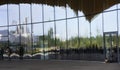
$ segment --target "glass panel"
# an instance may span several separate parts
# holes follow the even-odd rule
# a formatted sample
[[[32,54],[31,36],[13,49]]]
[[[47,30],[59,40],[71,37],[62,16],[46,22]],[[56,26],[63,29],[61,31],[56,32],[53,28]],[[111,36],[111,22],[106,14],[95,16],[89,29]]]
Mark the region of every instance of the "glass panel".
[[[119,40],[120,40],[120,21],[119,23],[119,30],[118,34]],[[120,41],[119,42],[119,61],[120,59]],[[118,22],[120,18],[120,10],[117,12],[119,12],[118,15]],[[119,7],[120,9],[120,5],[119,3]]]
[[[77,42],[78,38],[77,40],[78,34],[78,26],[77,19],[75,18],[73,19],[69,19],[68,22],[68,40],[70,41],[69,44],[69,48],[78,48],[78,43]],[[73,41],[74,40],[76,41]]]
[[[14,44],[19,44],[20,42],[20,38],[19,40],[20,35],[20,31],[19,26],[13,26],[9,27],[9,42],[11,45]]]
[[[54,8],[50,6],[46,5],[44,5],[44,21],[47,21],[54,20]]]
[[[90,39],[90,26],[89,28],[90,23],[84,18],[86,17],[80,17],[79,20],[80,23],[79,26],[80,31],[79,29],[80,33],[80,39],[81,37],[80,47],[85,48],[89,46],[90,44],[89,37]],[[82,41],[82,39],[83,39],[83,40]]]
[[[8,27],[0,27],[0,36],[8,36]]]
[[[79,53],[77,52],[79,48],[78,37],[78,22],[76,18],[72,19],[69,19],[68,22],[68,52],[71,52],[69,53],[68,54],[68,58],[73,59],[79,59]]]
[[[110,35],[112,36],[112,46],[114,49],[117,45],[117,35],[115,34]]]
[[[72,8],[71,10],[71,8],[67,6],[67,18],[76,17],[77,13],[75,11],[74,12]]]
[[[110,34],[106,34],[105,37],[105,45],[106,49],[107,49],[111,47],[111,41]]]
[[[19,24],[19,9],[18,5],[16,5],[10,4],[9,7],[9,24],[11,25],[15,25]],[[15,14],[15,15],[14,16],[14,14]]]
[[[117,34],[116,33],[112,34],[114,33],[108,33],[110,34],[106,34],[105,36],[105,40],[106,54],[106,58],[110,61],[115,61],[116,62],[118,57],[117,52]]]
[[[45,23],[44,27],[45,25],[44,29],[45,27],[44,31],[45,29],[45,43],[44,41],[45,47],[44,46],[45,53],[45,59],[55,59],[55,54],[54,56],[55,52],[53,51],[57,50],[54,48],[56,48],[55,43],[55,35],[54,26],[54,22],[47,22],[49,23]]]
[[[18,54],[19,49],[22,46],[25,50],[24,58],[26,59],[26,58],[28,58],[29,55],[29,59],[31,56],[30,54],[32,53],[32,49],[31,49],[31,31],[30,31],[30,28],[31,28],[30,25],[28,25],[26,26],[26,25],[21,25],[21,29],[20,26],[11,26],[9,27],[9,46],[13,50],[15,54]],[[12,58],[16,58],[16,57],[12,57]],[[17,57],[17,58],[19,58]]]
[[[0,42],[4,42],[2,43],[7,42],[8,42],[8,37],[6,36],[0,36]],[[1,47],[2,47],[2,46],[1,45]]]
[[[31,54],[33,54],[33,34],[30,33],[32,33],[31,29],[32,31],[31,26],[32,25],[21,25],[21,31],[22,29],[21,34],[21,46],[23,46],[25,51],[24,58],[27,59],[31,58],[32,57]]]
[[[90,25],[89,27],[90,23],[84,18],[86,17],[80,17],[79,20],[80,24],[79,25],[79,31],[80,35],[79,33],[80,37],[79,35],[80,45],[80,50],[79,48],[80,52],[80,59],[83,60],[90,60],[87,58],[91,55],[87,53],[90,53],[88,49],[90,45]]]
[[[0,16],[1,14],[0,19],[0,26],[7,25],[7,5],[4,5],[0,6]]]
[[[91,31],[92,41],[92,45],[98,47],[96,48],[101,48],[103,46],[102,41],[103,37],[101,36],[103,36],[102,27],[102,14],[101,14],[94,19],[93,20],[91,23]]]
[[[8,37],[0,36],[0,48],[3,47],[7,47],[8,45]]]
[[[84,16],[83,12],[81,11],[79,11],[78,14],[80,16]]]
[[[42,20],[42,5],[38,4],[32,4],[32,21],[35,22],[41,22]]]
[[[104,13],[104,31],[106,32],[113,31],[117,31],[117,16],[116,18],[117,14],[116,13],[118,12],[115,11],[110,12]]]
[[[21,20],[21,24],[30,23],[31,22],[30,9],[30,4],[20,4],[20,14]]]
[[[42,36],[43,34],[43,30],[42,23],[37,23],[39,24],[33,24],[33,34],[36,36]]]
[[[120,39],[120,22],[117,23],[119,24],[118,28],[119,26],[118,30],[119,29],[118,35],[119,37],[119,41]],[[120,10],[118,10],[118,20],[119,22],[120,16]],[[120,46],[120,41],[119,43]]]
[[[31,34],[30,31],[31,33],[30,28],[32,28],[28,25],[21,25],[21,45],[25,46],[24,47],[28,46],[31,41]]]
[[[117,48],[118,50],[117,46],[118,48],[118,39],[117,34],[111,34],[112,38],[112,46],[111,50],[112,54],[113,55],[112,60],[116,62],[118,59],[118,53]]]
[[[21,40],[20,35],[19,31],[20,32],[19,26],[10,26],[9,29],[9,46],[12,50],[13,51],[11,56],[13,57],[11,58],[16,58],[14,57],[18,58],[18,55],[17,57],[20,45],[20,38]],[[13,53],[15,54],[17,55],[13,55]]]
[[[39,24],[34,24],[33,27],[33,48],[34,46],[33,50],[33,54],[34,54],[33,58],[35,58],[43,60],[44,58],[43,45],[43,30],[42,23],[37,23]]]
[[[102,26],[102,14],[98,15],[96,18],[95,17],[91,23],[91,38],[92,42],[91,51],[91,59],[94,60],[104,60],[103,47],[103,33],[102,29],[103,31]]]
[[[66,18],[65,9],[64,7],[55,7],[55,11],[56,19],[65,19]]]
[[[56,36],[58,40],[57,42],[57,46],[60,52],[58,56],[58,59],[66,59],[67,58],[66,55],[66,50],[65,52],[66,48],[66,21],[64,20],[60,21],[57,21],[56,24]]]

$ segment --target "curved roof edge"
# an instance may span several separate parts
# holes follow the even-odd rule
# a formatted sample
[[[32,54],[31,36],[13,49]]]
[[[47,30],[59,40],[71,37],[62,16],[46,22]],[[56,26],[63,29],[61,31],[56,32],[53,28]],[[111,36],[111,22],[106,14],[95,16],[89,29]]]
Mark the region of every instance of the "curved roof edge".
[[[67,5],[72,9],[73,9],[76,14],[79,12],[77,11],[82,11],[84,14],[86,18],[90,23],[94,17],[98,14],[105,10],[106,9],[107,9],[116,4],[120,3],[120,0],[0,0],[0,5],[9,4],[18,4],[23,3],[32,4],[30,3],[39,4],[46,4],[52,6],[58,6],[62,7],[60,6],[66,7]]]

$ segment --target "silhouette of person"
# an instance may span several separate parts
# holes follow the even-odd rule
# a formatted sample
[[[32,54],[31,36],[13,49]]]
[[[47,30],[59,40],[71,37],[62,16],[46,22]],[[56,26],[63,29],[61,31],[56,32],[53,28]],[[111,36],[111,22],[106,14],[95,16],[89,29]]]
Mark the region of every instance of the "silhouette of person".
[[[19,49],[19,54],[21,61],[23,58],[24,52],[24,48],[21,46]]]
[[[2,46],[1,48],[0,52],[1,58],[2,61],[4,59],[3,54],[4,54],[4,50]]]
[[[12,52],[12,51],[10,47],[7,47],[6,51],[7,51],[8,56],[8,60],[11,60],[10,54],[11,56]]]

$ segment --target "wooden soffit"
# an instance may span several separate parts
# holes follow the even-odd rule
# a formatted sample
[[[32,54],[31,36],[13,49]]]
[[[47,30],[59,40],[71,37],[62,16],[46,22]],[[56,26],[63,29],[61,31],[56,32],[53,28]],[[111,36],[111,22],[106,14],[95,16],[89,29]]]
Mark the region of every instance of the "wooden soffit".
[[[64,7],[68,6],[72,9],[73,9],[76,14],[77,14],[78,11],[82,11],[86,17],[86,18],[90,23],[94,17],[98,14],[105,10],[106,9],[107,9],[116,4],[120,3],[120,0],[0,0],[0,5],[9,4],[19,4],[23,3],[32,4],[30,3],[37,4],[46,4],[52,6],[58,6],[62,7],[60,6]]]

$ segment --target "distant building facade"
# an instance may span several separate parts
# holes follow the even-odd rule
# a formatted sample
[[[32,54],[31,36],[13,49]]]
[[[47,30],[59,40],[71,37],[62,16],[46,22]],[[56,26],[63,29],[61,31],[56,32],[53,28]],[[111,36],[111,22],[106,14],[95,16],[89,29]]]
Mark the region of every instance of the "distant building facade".
[[[0,42],[5,42],[9,41],[11,43],[17,43],[17,44],[21,42],[21,44],[26,44],[31,41],[31,33],[30,33],[28,28],[26,24],[26,26],[21,26],[21,29],[20,26],[16,26],[16,29],[11,31],[5,30],[0,30]],[[9,37],[9,38],[8,39],[8,37]]]

